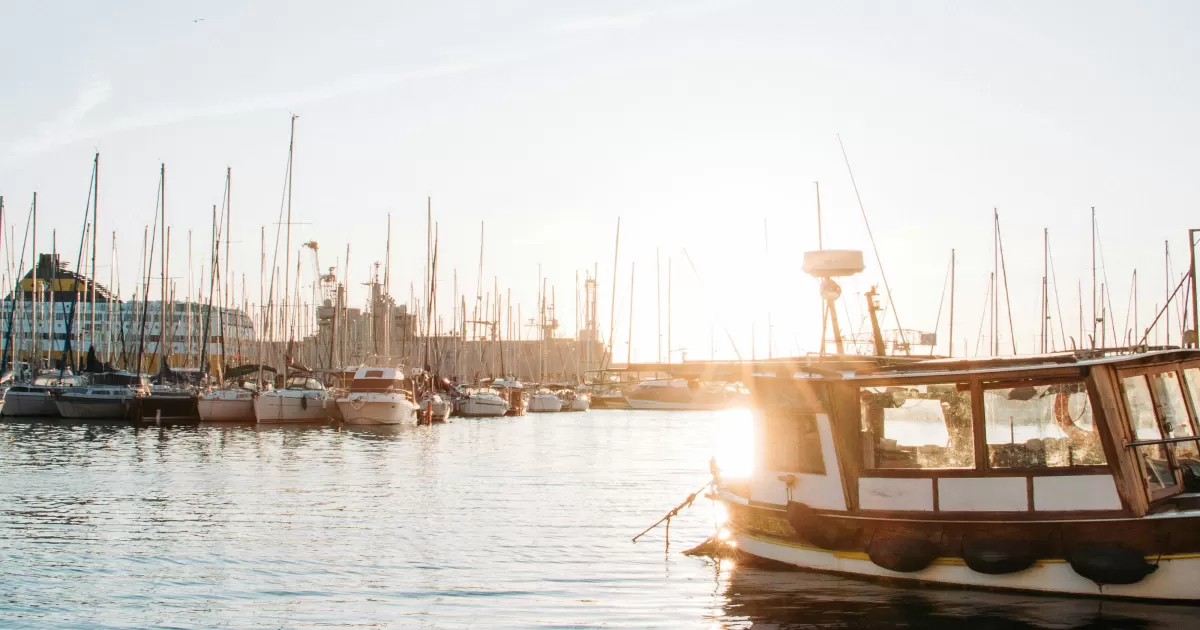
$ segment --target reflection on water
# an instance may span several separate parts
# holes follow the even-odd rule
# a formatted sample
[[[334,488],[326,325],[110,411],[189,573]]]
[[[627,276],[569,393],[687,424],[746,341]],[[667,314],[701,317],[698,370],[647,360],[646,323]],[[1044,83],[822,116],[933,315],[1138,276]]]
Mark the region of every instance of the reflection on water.
[[[717,563],[678,554],[714,532],[715,510],[703,500],[672,522],[669,554],[661,527],[633,545],[629,540],[706,481],[708,458],[716,453],[727,470],[750,458],[749,440],[738,429],[750,421],[742,413],[595,411],[582,414],[544,414],[425,427],[222,426],[142,429],[103,423],[6,422],[0,425],[0,614],[3,627],[176,627],[419,626],[435,628],[502,627],[877,627],[862,620],[905,623],[911,626],[965,618],[972,605],[989,607],[1002,628],[1148,627],[1185,609],[1149,607],[1127,614],[1143,626],[1088,625],[1097,603],[1043,606],[1044,598],[1022,598],[1023,608],[988,595],[894,590],[835,578]]]

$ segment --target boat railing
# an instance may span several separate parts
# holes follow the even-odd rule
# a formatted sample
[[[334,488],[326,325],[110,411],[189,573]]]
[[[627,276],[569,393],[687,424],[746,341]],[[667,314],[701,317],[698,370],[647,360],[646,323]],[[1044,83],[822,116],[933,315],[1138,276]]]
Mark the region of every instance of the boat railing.
[[[1144,446],[1148,446],[1196,441],[1200,441],[1200,435],[1196,436],[1184,436],[1168,438],[1143,440],[1137,440],[1129,441],[1124,445],[1128,448],[1135,448]]]

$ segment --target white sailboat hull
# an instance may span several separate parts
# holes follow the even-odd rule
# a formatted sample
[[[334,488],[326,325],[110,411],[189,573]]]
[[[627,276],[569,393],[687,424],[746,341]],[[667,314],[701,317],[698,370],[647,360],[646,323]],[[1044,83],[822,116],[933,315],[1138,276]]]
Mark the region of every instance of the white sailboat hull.
[[[415,423],[417,419],[417,406],[402,394],[355,393],[345,398],[337,399],[337,405],[344,423],[352,425],[389,425]]]
[[[198,409],[201,422],[224,422],[255,421],[255,415],[254,402],[253,398],[236,399],[207,398],[203,397],[198,400]]]
[[[254,409],[256,421],[261,424],[326,422],[331,419],[335,404],[324,391],[312,391],[302,395],[298,392],[285,390],[287,395],[280,395],[280,392],[268,392],[257,397],[254,402]]]
[[[568,410],[575,412],[587,411],[590,407],[590,399],[584,398],[576,398],[571,401],[570,409]]]
[[[528,411],[532,413],[552,413],[562,411],[563,405],[563,401],[555,396],[551,395],[535,395],[529,400]]]
[[[461,399],[458,404],[458,414],[465,417],[497,417],[504,416],[508,410],[508,405],[502,400],[498,398],[489,398],[474,396]]]

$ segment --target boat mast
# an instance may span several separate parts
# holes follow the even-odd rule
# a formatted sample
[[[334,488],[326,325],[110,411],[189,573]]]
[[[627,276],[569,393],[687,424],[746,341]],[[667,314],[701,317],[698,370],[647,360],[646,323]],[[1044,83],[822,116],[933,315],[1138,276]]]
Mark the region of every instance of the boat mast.
[[[98,151],[94,158],[93,193],[92,247],[90,282],[91,304],[91,323],[90,327],[91,347],[95,348],[96,322],[96,301],[97,297],[96,282],[96,264],[97,242],[99,229],[98,222],[99,155]],[[111,315],[109,321],[111,327]],[[111,281],[109,289],[111,292]]]
[[[167,311],[167,284],[169,276],[168,269],[169,258],[167,252],[169,241],[169,229],[166,220],[165,181],[165,162],[161,167],[160,188],[161,210],[161,221],[163,228],[160,234],[161,241],[160,264],[162,272],[161,293],[161,312],[160,331],[158,347],[160,356],[159,371],[162,372],[166,362],[166,340],[169,336],[173,338],[174,329],[168,330]]]
[[[1166,341],[1164,345],[1169,346],[1171,337],[1170,314],[1169,302],[1172,294],[1171,288],[1170,265],[1169,241],[1164,241],[1164,262],[1166,299],[1164,311],[1165,319],[1164,324],[1166,333]]]
[[[656,247],[656,304],[657,342],[657,362],[662,364],[662,330],[661,323],[662,319],[661,286],[661,275],[659,249]]]
[[[613,353],[615,317],[615,306],[617,286],[616,284],[617,278],[620,226],[620,216],[617,220],[616,240],[614,248],[614,267],[612,298],[610,313],[610,333],[608,339],[608,354],[605,364],[611,364],[613,357]]]
[[[31,371],[34,366],[32,364],[39,353],[39,311],[41,292],[38,280],[37,220],[37,194],[36,190],[33,194],[32,207],[32,271],[31,304],[32,309],[30,335],[30,352],[29,356]]]
[[[672,321],[672,259],[669,255],[668,260],[667,304],[667,362],[669,366],[672,362],[672,354],[673,350],[671,341]]]
[[[1048,347],[1047,338],[1049,330],[1048,299],[1048,228],[1044,228],[1043,266],[1042,289],[1042,300],[1041,323],[1040,327],[1042,340],[1041,343],[1041,351],[1043,354],[1048,352]]]
[[[948,356],[953,358],[954,328],[955,285],[956,257],[956,251],[952,248],[951,257],[950,288],[949,323],[949,341]],[[964,352],[967,350],[964,346]]]
[[[283,322],[287,321],[287,301],[289,294],[290,282],[290,243],[292,216],[292,195],[294,164],[293,160],[294,156],[295,121],[299,116],[292,114],[289,144],[287,178],[287,199],[286,210],[287,214],[285,246],[284,285],[282,309],[283,313]],[[283,381],[286,385],[291,360],[290,351],[290,336],[287,350],[289,356],[285,356],[283,371]]]
[[[1095,349],[1096,332],[1096,328],[1098,321],[1096,314],[1096,302],[1097,298],[1096,291],[1096,238],[1095,234],[1096,230],[1095,211],[1094,206],[1091,209],[1091,247],[1092,269],[1092,340],[1091,345]]]
[[[631,265],[631,278],[630,301],[630,310],[628,335],[627,360],[626,364],[627,368],[631,363],[632,336],[633,318],[634,286],[636,262],[632,262]]]

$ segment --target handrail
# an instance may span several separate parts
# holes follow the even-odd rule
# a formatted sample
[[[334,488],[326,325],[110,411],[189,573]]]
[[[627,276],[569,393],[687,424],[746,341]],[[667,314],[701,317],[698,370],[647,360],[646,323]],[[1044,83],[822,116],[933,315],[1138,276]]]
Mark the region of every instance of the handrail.
[[[1182,437],[1177,437],[1153,440],[1136,440],[1125,443],[1127,448],[1155,445],[1178,443],[1192,441],[1200,441],[1200,436],[1184,436]]]

